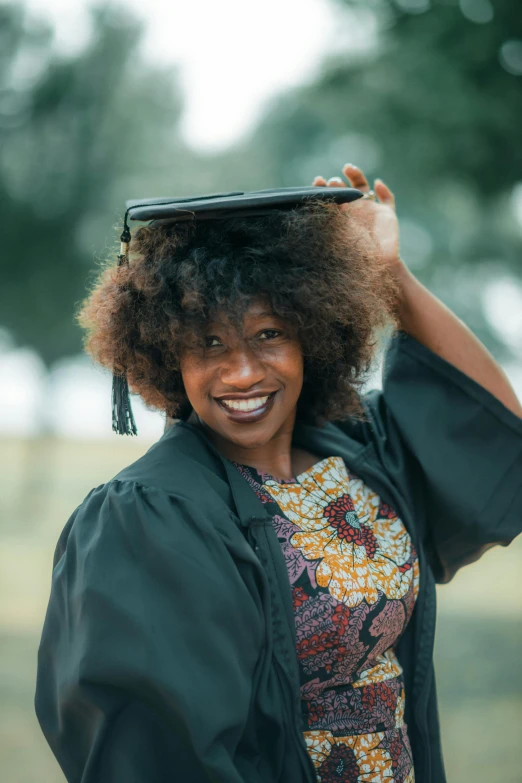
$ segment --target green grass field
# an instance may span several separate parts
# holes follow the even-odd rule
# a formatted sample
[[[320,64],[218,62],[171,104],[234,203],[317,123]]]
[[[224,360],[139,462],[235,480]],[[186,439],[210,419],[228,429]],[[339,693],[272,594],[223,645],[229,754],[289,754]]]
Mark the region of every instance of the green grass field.
[[[41,734],[33,709],[36,652],[49,594],[53,551],[59,534],[69,516],[91,488],[102,483],[146,451],[151,442],[116,437],[108,441],[72,441],[49,438],[37,440],[0,439],[0,778],[2,783],[63,783],[64,779]],[[480,561],[462,569],[450,584],[438,587],[439,610],[436,643],[436,669],[444,752],[449,783],[519,783],[522,779],[522,535],[507,548],[497,547],[487,552]]]

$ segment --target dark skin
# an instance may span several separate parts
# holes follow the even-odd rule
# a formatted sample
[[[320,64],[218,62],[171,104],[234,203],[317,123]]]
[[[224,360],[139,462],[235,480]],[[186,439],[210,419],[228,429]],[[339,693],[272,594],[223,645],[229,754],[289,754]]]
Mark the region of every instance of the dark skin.
[[[209,327],[208,337],[216,336],[205,351],[187,350],[181,360],[181,371],[186,393],[191,404],[214,444],[225,457],[282,479],[295,477],[319,461],[318,457],[293,447],[292,438],[297,402],[303,383],[303,358],[301,346],[289,327],[274,316],[265,302],[260,299],[253,303],[244,320],[243,328],[239,334],[223,314]],[[375,250],[394,267],[401,265],[398,255],[398,228],[393,194],[381,180],[376,180],[374,186],[379,202],[362,199],[340,207],[358,217],[363,229],[375,241]],[[261,395],[277,391],[269,411],[255,421],[239,421],[231,416],[217,399],[225,395]],[[342,170],[351,185],[366,193],[371,189],[361,170],[347,163]],[[335,176],[328,181],[317,176],[312,185],[338,187],[346,184]]]
[[[303,385],[303,356],[301,346],[290,325],[272,313],[269,306],[261,299],[256,299],[251,304],[243,320],[242,329],[237,330],[221,312],[208,326],[205,349],[190,348],[186,350],[181,358],[181,371],[186,393],[208,436],[222,455],[229,459],[282,479],[295,477],[319,461],[319,457],[292,446],[292,436],[296,415],[297,402]],[[239,406],[257,406],[251,410],[240,410]]]

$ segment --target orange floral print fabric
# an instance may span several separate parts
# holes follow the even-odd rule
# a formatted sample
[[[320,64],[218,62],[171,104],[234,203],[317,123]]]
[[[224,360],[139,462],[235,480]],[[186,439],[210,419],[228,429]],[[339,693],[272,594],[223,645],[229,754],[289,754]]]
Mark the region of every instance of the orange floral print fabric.
[[[419,562],[409,534],[394,510],[357,477],[348,471],[341,457],[328,457],[292,480],[280,480],[247,466],[235,464],[269,511],[284,555],[293,597],[303,716],[306,729],[303,735],[320,783],[414,783],[413,759],[404,717],[405,694],[402,669],[393,649],[410,619],[419,590]]]

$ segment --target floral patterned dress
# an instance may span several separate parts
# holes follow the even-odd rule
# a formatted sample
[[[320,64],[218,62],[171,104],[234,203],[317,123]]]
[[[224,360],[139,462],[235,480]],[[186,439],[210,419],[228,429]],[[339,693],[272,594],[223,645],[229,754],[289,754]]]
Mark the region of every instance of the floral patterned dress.
[[[267,508],[283,551],[292,590],[296,631],[305,742],[321,783],[414,783],[413,761],[404,715],[405,698],[403,672],[393,649],[412,615],[419,588],[419,562],[410,536],[394,510],[347,468],[341,457],[333,456],[320,461],[290,481],[258,473],[254,468],[234,463]]]

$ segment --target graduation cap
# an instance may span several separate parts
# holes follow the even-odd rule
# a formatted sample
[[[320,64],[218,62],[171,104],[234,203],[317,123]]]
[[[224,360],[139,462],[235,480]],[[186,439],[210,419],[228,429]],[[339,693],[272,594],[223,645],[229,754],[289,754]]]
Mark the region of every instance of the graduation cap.
[[[127,199],[118,265],[128,264],[128,248],[131,236],[127,220],[150,221],[149,225],[155,225],[185,221],[263,216],[273,211],[296,208],[312,199],[345,203],[364,197],[362,191],[349,187],[336,187],[307,186],[303,187],[284,187],[246,192],[238,191],[177,198],[155,198],[132,200]],[[131,407],[126,373],[113,375],[112,394],[112,429],[119,434],[137,435],[137,430]]]

